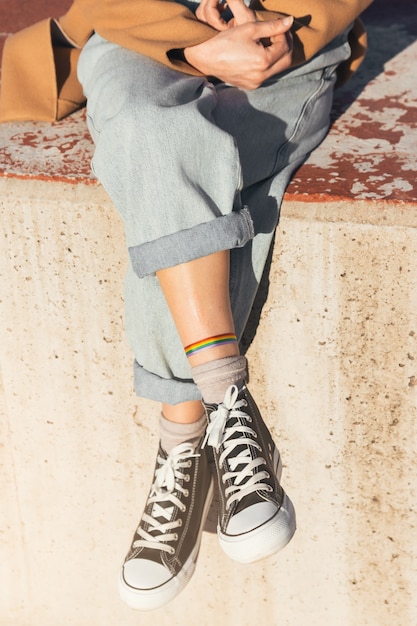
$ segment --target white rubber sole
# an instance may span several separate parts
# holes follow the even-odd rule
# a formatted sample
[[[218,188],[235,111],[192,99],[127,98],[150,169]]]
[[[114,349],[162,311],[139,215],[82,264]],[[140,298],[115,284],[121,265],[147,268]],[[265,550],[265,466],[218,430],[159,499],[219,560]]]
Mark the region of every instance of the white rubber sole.
[[[295,511],[292,503],[288,496],[284,493],[284,499],[281,507],[273,517],[267,522],[249,532],[238,535],[229,535],[222,533],[218,527],[218,535],[219,543],[224,552],[233,560],[242,563],[251,563],[262,559],[272,555],[284,548],[289,542],[295,533],[296,527],[296,522]]]
[[[119,577],[119,594],[123,602],[132,609],[145,611],[157,609],[165,605],[175,598],[185,587],[194,573],[201,542],[201,538],[207,515],[212,501],[214,488],[213,489],[213,481],[208,492],[204,508],[197,540],[194,548],[186,562],[178,574],[161,586],[148,590],[136,589],[128,585],[124,579],[122,566]]]

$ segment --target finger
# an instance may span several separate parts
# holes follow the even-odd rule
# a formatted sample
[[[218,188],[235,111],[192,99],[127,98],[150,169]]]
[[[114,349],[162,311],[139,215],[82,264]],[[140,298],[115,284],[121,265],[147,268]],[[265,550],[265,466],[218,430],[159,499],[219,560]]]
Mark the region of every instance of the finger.
[[[256,22],[256,37],[260,39],[263,38],[269,38],[272,40],[274,36],[283,34],[287,32],[291,27],[293,23],[294,19],[291,15],[281,19],[265,21],[266,22]]]
[[[224,30],[228,27],[225,22],[221,17],[220,12],[223,8],[218,4],[217,0],[203,0],[198,6],[196,11],[196,15],[199,20],[208,24],[212,26],[218,30]]]
[[[241,0],[228,0],[227,4],[234,17],[234,24],[239,25],[249,22],[255,22],[256,18],[255,13]]]
[[[213,9],[211,8],[207,10],[206,19],[207,23],[212,26],[218,30],[224,30],[227,28],[227,24],[220,14],[218,9]]]
[[[269,77],[286,70],[290,68],[292,60],[292,47],[283,47],[282,44],[272,44],[267,48],[265,48],[265,56],[267,60],[268,66],[267,72]]]
[[[285,38],[285,43],[290,53],[291,52],[293,51],[293,39],[290,32],[288,32],[284,34]],[[276,35],[272,37],[271,37],[269,41],[273,44],[277,43],[283,45],[283,35]]]
[[[282,41],[283,36],[285,36],[286,40],[291,48],[293,47],[293,40],[292,33],[289,31],[285,32],[278,35],[275,35],[271,37],[270,38],[272,42],[278,41]]]

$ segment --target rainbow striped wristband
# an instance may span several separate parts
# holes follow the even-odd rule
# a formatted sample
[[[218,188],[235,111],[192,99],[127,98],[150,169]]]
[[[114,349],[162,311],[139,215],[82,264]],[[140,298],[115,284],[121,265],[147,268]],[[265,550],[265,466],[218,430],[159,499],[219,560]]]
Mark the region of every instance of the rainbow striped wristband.
[[[236,334],[232,333],[227,333],[210,337],[200,341],[195,342],[189,345],[184,348],[186,356],[189,357],[203,350],[210,348],[232,343],[236,343],[237,339]]]

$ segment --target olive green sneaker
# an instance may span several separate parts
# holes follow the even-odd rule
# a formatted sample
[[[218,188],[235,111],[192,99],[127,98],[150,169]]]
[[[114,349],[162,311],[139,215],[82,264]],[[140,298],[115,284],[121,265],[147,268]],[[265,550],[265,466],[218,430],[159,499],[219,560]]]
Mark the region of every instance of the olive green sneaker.
[[[216,405],[205,404],[208,422],[204,444],[211,447],[219,490],[218,536],[220,545],[226,554],[234,560],[244,563],[252,562],[274,554],[288,544],[294,534],[296,527],[294,507],[280,484],[281,470],[282,466],[279,452],[269,432],[251,395],[245,386],[240,390],[235,386],[231,386],[226,393],[223,403]]]
[[[213,491],[212,479],[205,451],[201,450],[200,443],[195,449],[190,443],[184,443],[177,446],[167,455],[160,445],[158,453],[153,481],[141,520],[133,538],[132,544],[120,572],[119,589],[121,597],[126,604],[132,608],[140,610],[149,610],[161,607],[176,597],[189,581],[194,571],[199,550],[202,532],[212,499]]]

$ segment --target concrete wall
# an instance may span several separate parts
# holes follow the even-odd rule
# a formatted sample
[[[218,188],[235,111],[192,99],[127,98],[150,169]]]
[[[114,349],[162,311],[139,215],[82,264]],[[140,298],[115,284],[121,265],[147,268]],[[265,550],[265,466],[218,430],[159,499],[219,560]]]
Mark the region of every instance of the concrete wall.
[[[75,626],[235,624],[246,626],[256,623],[291,626],[412,626],[417,623],[416,506],[417,302],[415,263],[417,256],[417,206],[402,204],[393,218],[392,205],[382,202],[352,206],[340,202],[327,206],[286,201],[271,268],[269,294],[259,329],[249,350],[251,386],[284,454],[284,483],[296,506],[299,527],[291,544],[277,556],[256,565],[236,565],[221,553],[214,533],[205,531],[197,572],[186,590],[169,606],[150,614],[134,613],[119,601],[116,588],[118,570],[143,507],[156,451],[158,406],[136,398],[132,392],[131,355],[124,338],[122,290],[125,263],[121,222],[100,187],[0,178],[1,241],[0,268],[1,463],[0,626]]]
[[[417,85],[415,78],[417,19],[413,0],[403,0],[393,8],[390,0],[377,0],[366,15],[370,44],[366,66],[336,97],[335,122],[328,138],[298,174],[287,192],[271,267],[269,291],[258,330],[248,352],[251,368],[251,387],[281,448],[285,464],[283,479],[297,509],[298,531],[285,551],[261,563],[243,566],[229,561],[218,548],[213,510],[204,536],[196,574],[184,592],[170,606],[147,615],[127,609],[117,598],[117,575],[146,498],[157,445],[158,406],[136,398],[132,390],[131,354],[124,338],[122,288],[126,260],[120,220],[102,189],[93,182],[88,166],[92,148],[81,112],[58,125],[12,124],[0,127],[0,626],[210,626],[217,624],[292,626],[417,626],[416,438],[417,396],[417,194],[415,150],[417,143]],[[26,9],[1,6],[3,35],[49,14],[51,9],[38,0]]]

